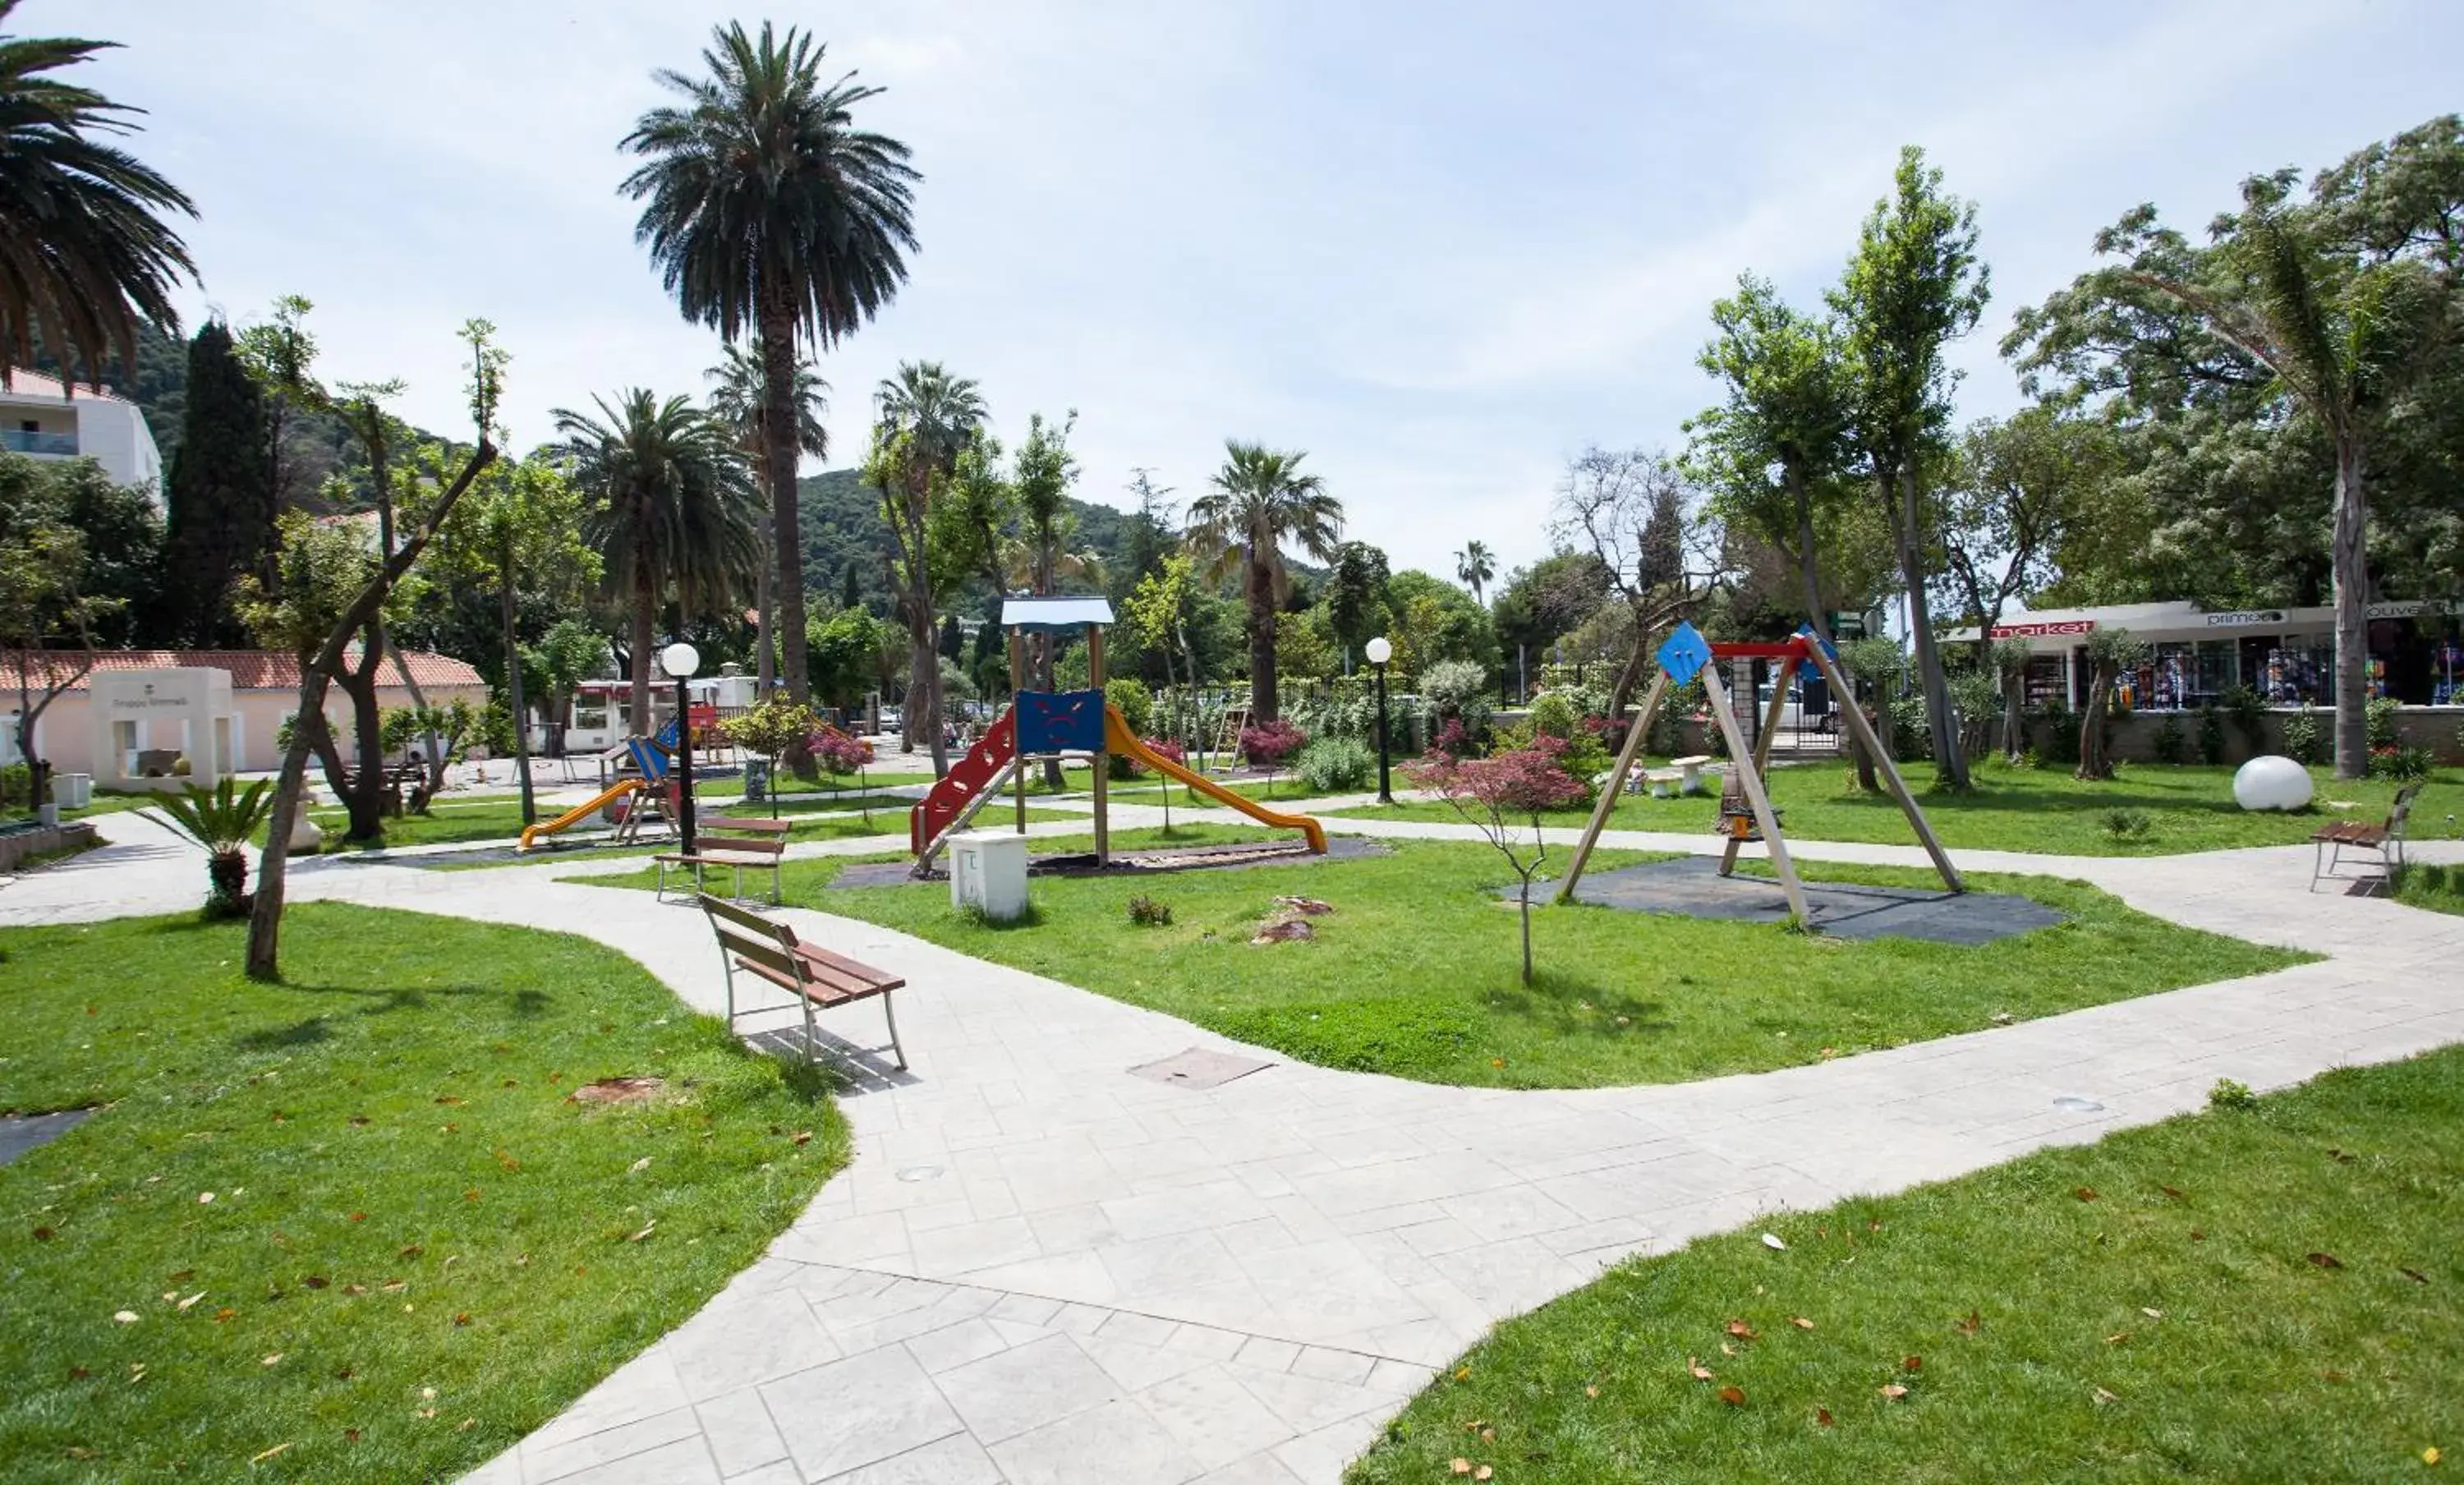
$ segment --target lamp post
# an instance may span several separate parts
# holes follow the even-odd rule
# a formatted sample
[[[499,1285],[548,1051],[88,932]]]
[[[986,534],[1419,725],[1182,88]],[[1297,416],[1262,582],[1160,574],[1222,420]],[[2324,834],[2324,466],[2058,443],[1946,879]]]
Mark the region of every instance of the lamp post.
[[[1389,765],[1389,736],[1386,681],[1387,665],[1392,656],[1393,647],[1387,638],[1381,635],[1371,638],[1365,646],[1365,654],[1375,669],[1377,703],[1378,804],[1392,805]]]
[[[679,831],[682,853],[689,855],[695,853],[694,785],[693,777],[689,681],[698,668],[699,656],[696,648],[681,639],[665,647],[660,654],[661,668],[676,682],[678,742],[676,778],[679,794]]]

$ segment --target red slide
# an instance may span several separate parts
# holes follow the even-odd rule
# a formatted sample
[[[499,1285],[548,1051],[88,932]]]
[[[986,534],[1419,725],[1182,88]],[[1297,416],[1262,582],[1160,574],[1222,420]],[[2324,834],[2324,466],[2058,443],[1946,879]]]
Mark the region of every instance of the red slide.
[[[1015,710],[1006,711],[911,811],[911,851],[920,855],[932,842],[965,811],[984,789],[997,784],[1016,753]]]

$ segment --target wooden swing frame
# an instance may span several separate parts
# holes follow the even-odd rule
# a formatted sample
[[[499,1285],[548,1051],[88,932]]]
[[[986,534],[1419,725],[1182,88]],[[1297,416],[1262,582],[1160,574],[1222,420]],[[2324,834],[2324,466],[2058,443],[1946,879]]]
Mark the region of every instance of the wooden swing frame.
[[[1709,643],[1710,659],[1699,671],[1711,711],[1793,918],[1801,924],[1810,920],[1805,896],[1763,781],[1771,746],[1782,720],[1789,687],[1800,664],[1810,665],[1829,685],[1857,742],[1871,758],[1949,892],[1965,893],[1964,881],[1859,705],[1834,655],[1809,631],[1801,631],[1784,643]],[[1642,743],[1671,684],[1665,667],[1656,672],[1554,897],[1557,903],[1571,902],[1590,856],[1641,753]],[[1758,658],[1780,662],[1756,745],[1747,748],[1718,668],[1721,661]],[[1724,844],[1719,875],[1731,875],[1743,839],[1730,833]]]

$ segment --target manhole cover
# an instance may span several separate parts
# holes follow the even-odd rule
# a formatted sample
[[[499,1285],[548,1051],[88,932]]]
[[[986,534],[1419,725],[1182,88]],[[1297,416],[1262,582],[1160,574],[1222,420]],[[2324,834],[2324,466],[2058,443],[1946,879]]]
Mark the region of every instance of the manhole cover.
[[[2082,1113],[2102,1111],[2103,1105],[2098,1101],[2081,1096],[2066,1095],[2057,1097],[2053,1101],[2054,1106],[2063,1111]]]
[[[1194,1048],[1170,1057],[1128,1070],[1133,1075],[1162,1083],[1192,1088],[1215,1088],[1273,1065],[1269,1062],[1231,1053]]]

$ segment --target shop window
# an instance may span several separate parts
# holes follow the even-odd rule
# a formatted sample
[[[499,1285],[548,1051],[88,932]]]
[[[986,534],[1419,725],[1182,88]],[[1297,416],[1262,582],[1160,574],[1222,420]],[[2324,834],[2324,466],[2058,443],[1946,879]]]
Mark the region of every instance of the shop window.
[[[2332,704],[2334,649],[2331,636],[2287,636],[2264,650],[2257,676],[2250,681],[2272,705]]]
[[[572,724],[575,730],[597,732],[606,731],[608,723],[608,708],[604,700],[592,699],[578,699],[574,706]]]

